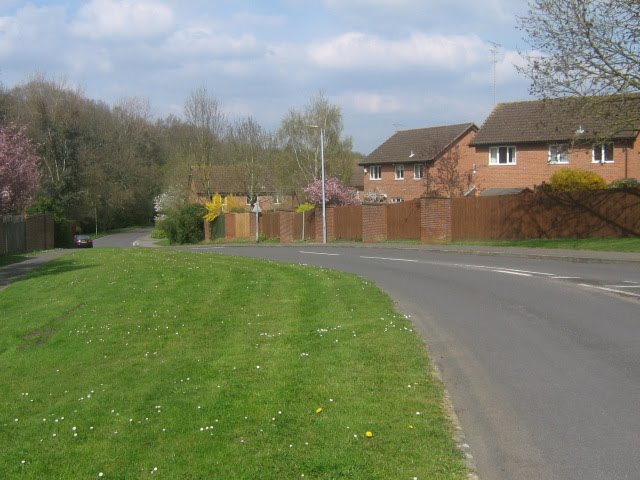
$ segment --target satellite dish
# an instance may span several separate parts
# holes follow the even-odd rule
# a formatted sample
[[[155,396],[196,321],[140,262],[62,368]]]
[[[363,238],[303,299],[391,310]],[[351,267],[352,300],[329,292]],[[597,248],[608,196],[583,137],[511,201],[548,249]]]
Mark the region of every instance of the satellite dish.
[[[409,156],[409,158],[413,158],[415,155],[414,151],[412,149]]]

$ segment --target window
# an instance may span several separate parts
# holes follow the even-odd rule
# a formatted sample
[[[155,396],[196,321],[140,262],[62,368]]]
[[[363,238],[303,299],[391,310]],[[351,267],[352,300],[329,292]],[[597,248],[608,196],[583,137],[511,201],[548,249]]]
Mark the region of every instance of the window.
[[[246,198],[246,205],[252,205],[252,206],[256,203],[257,199],[257,196],[253,195],[247,195]]]
[[[569,164],[568,144],[555,144],[549,146],[549,164]]]
[[[272,204],[280,204],[281,202],[281,201],[280,197],[278,193],[271,194]]]
[[[396,180],[400,180],[404,179],[404,165],[402,164],[399,164],[395,165],[395,178]]]
[[[593,150],[593,163],[610,163],[614,161],[613,156],[614,147],[613,149],[613,143],[603,143],[594,145]]]
[[[505,165],[516,164],[516,148],[513,146],[502,146],[498,147],[490,147],[490,154],[489,165]]]
[[[391,199],[391,203],[401,203],[405,200],[401,197],[394,197]]]
[[[380,180],[381,178],[381,166],[379,165],[373,165],[369,167],[370,177],[371,180]]]
[[[414,167],[414,179],[423,179],[424,177],[424,165],[420,164],[415,164]]]

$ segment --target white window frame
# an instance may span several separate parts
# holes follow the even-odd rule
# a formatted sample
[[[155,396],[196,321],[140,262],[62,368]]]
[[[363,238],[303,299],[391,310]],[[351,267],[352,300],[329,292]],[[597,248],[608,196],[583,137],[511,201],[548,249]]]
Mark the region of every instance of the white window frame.
[[[424,165],[422,164],[414,164],[414,179],[416,180],[420,180],[424,179]]]
[[[494,147],[489,147],[489,165],[495,165],[499,166],[508,165],[516,165],[516,146],[498,146]],[[507,162],[500,162],[500,155],[501,149],[505,149],[507,156]]]
[[[378,181],[381,180],[381,165],[371,165],[369,168],[369,176],[370,180]]]
[[[274,205],[282,204],[280,196],[278,193],[274,193],[272,194],[271,195],[271,203]]]
[[[404,173],[405,167],[404,169],[404,164],[395,164],[394,168],[395,172],[395,180],[404,180]]]
[[[613,142],[602,142],[604,143],[595,144],[593,147],[593,158],[592,163],[614,163],[614,146]],[[611,158],[610,159],[606,157],[606,151],[607,147],[610,147]],[[596,155],[597,151],[600,157],[601,158],[596,159]]]
[[[391,203],[395,204],[396,203],[400,203],[404,202],[404,199],[401,197],[394,197],[392,198],[391,199]]]
[[[553,144],[549,145],[549,155],[548,164],[560,164],[562,165],[569,164],[569,145],[565,143],[560,143],[558,144]]]

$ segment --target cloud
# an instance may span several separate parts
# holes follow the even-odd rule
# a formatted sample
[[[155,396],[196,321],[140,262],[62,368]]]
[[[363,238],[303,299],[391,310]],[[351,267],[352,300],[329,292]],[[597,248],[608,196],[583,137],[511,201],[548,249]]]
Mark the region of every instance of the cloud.
[[[409,112],[415,110],[415,102],[407,102],[408,99],[393,95],[364,92],[350,92],[339,99],[339,104],[351,105],[355,111],[362,113],[376,114],[381,113]]]
[[[282,28],[287,25],[287,17],[284,15],[269,15],[246,12],[238,12],[233,17],[234,21],[239,25],[244,27],[270,28],[268,29]]]
[[[391,40],[359,32],[350,32],[324,42],[313,45],[309,48],[309,54],[312,61],[321,67],[340,69],[359,69],[396,70],[411,67],[457,69],[461,69],[486,57],[486,46],[476,35],[462,36],[448,36],[437,34],[414,33],[402,40]]]
[[[233,36],[213,30],[207,26],[191,26],[175,32],[168,38],[164,47],[168,53],[174,55],[179,54],[187,58],[207,56],[213,58],[233,58],[255,56],[265,51],[252,35],[248,34]]]
[[[163,33],[170,29],[174,21],[174,13],[167,5],[150,1],[118,0],[93,0],[80,8],[76,17],[71,25],[71,29],[76,35],[90,38],[95,40],[102,39],[148,37]]]

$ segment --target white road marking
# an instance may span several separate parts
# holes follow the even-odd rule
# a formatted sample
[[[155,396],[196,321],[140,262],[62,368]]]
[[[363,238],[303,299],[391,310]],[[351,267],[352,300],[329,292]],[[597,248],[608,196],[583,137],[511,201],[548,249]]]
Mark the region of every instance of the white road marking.
[[[589,288],[601,290],[631,296],[640,298],[640,294],[636,294],[621,290],[599,286],[592,285],[586,284],[578,284],[578,285]]]
[[[582,277],[565,276],[553,276],[552,279],[579,279]]]
[[[334,253],[315,252],[307,251],[300,251],[300,253],[307,254],[315,255],[330,256],[340,256],[340,254]]]
[[[493,272],[520,276],[531,277],[532,275],[528,273],[518,272],[519,271],[506,270],[496,269],[492,269]]]
[[[640,288],[640,285],[605,285],[605,287],[614,288]]]
[[[421,261],[413,259],[404,259],[398,258],[382,257],[364,256],[360,256],[360,258],[367,259],[385,260],[390,261],[395,261],[413,263],[422,263]]]

